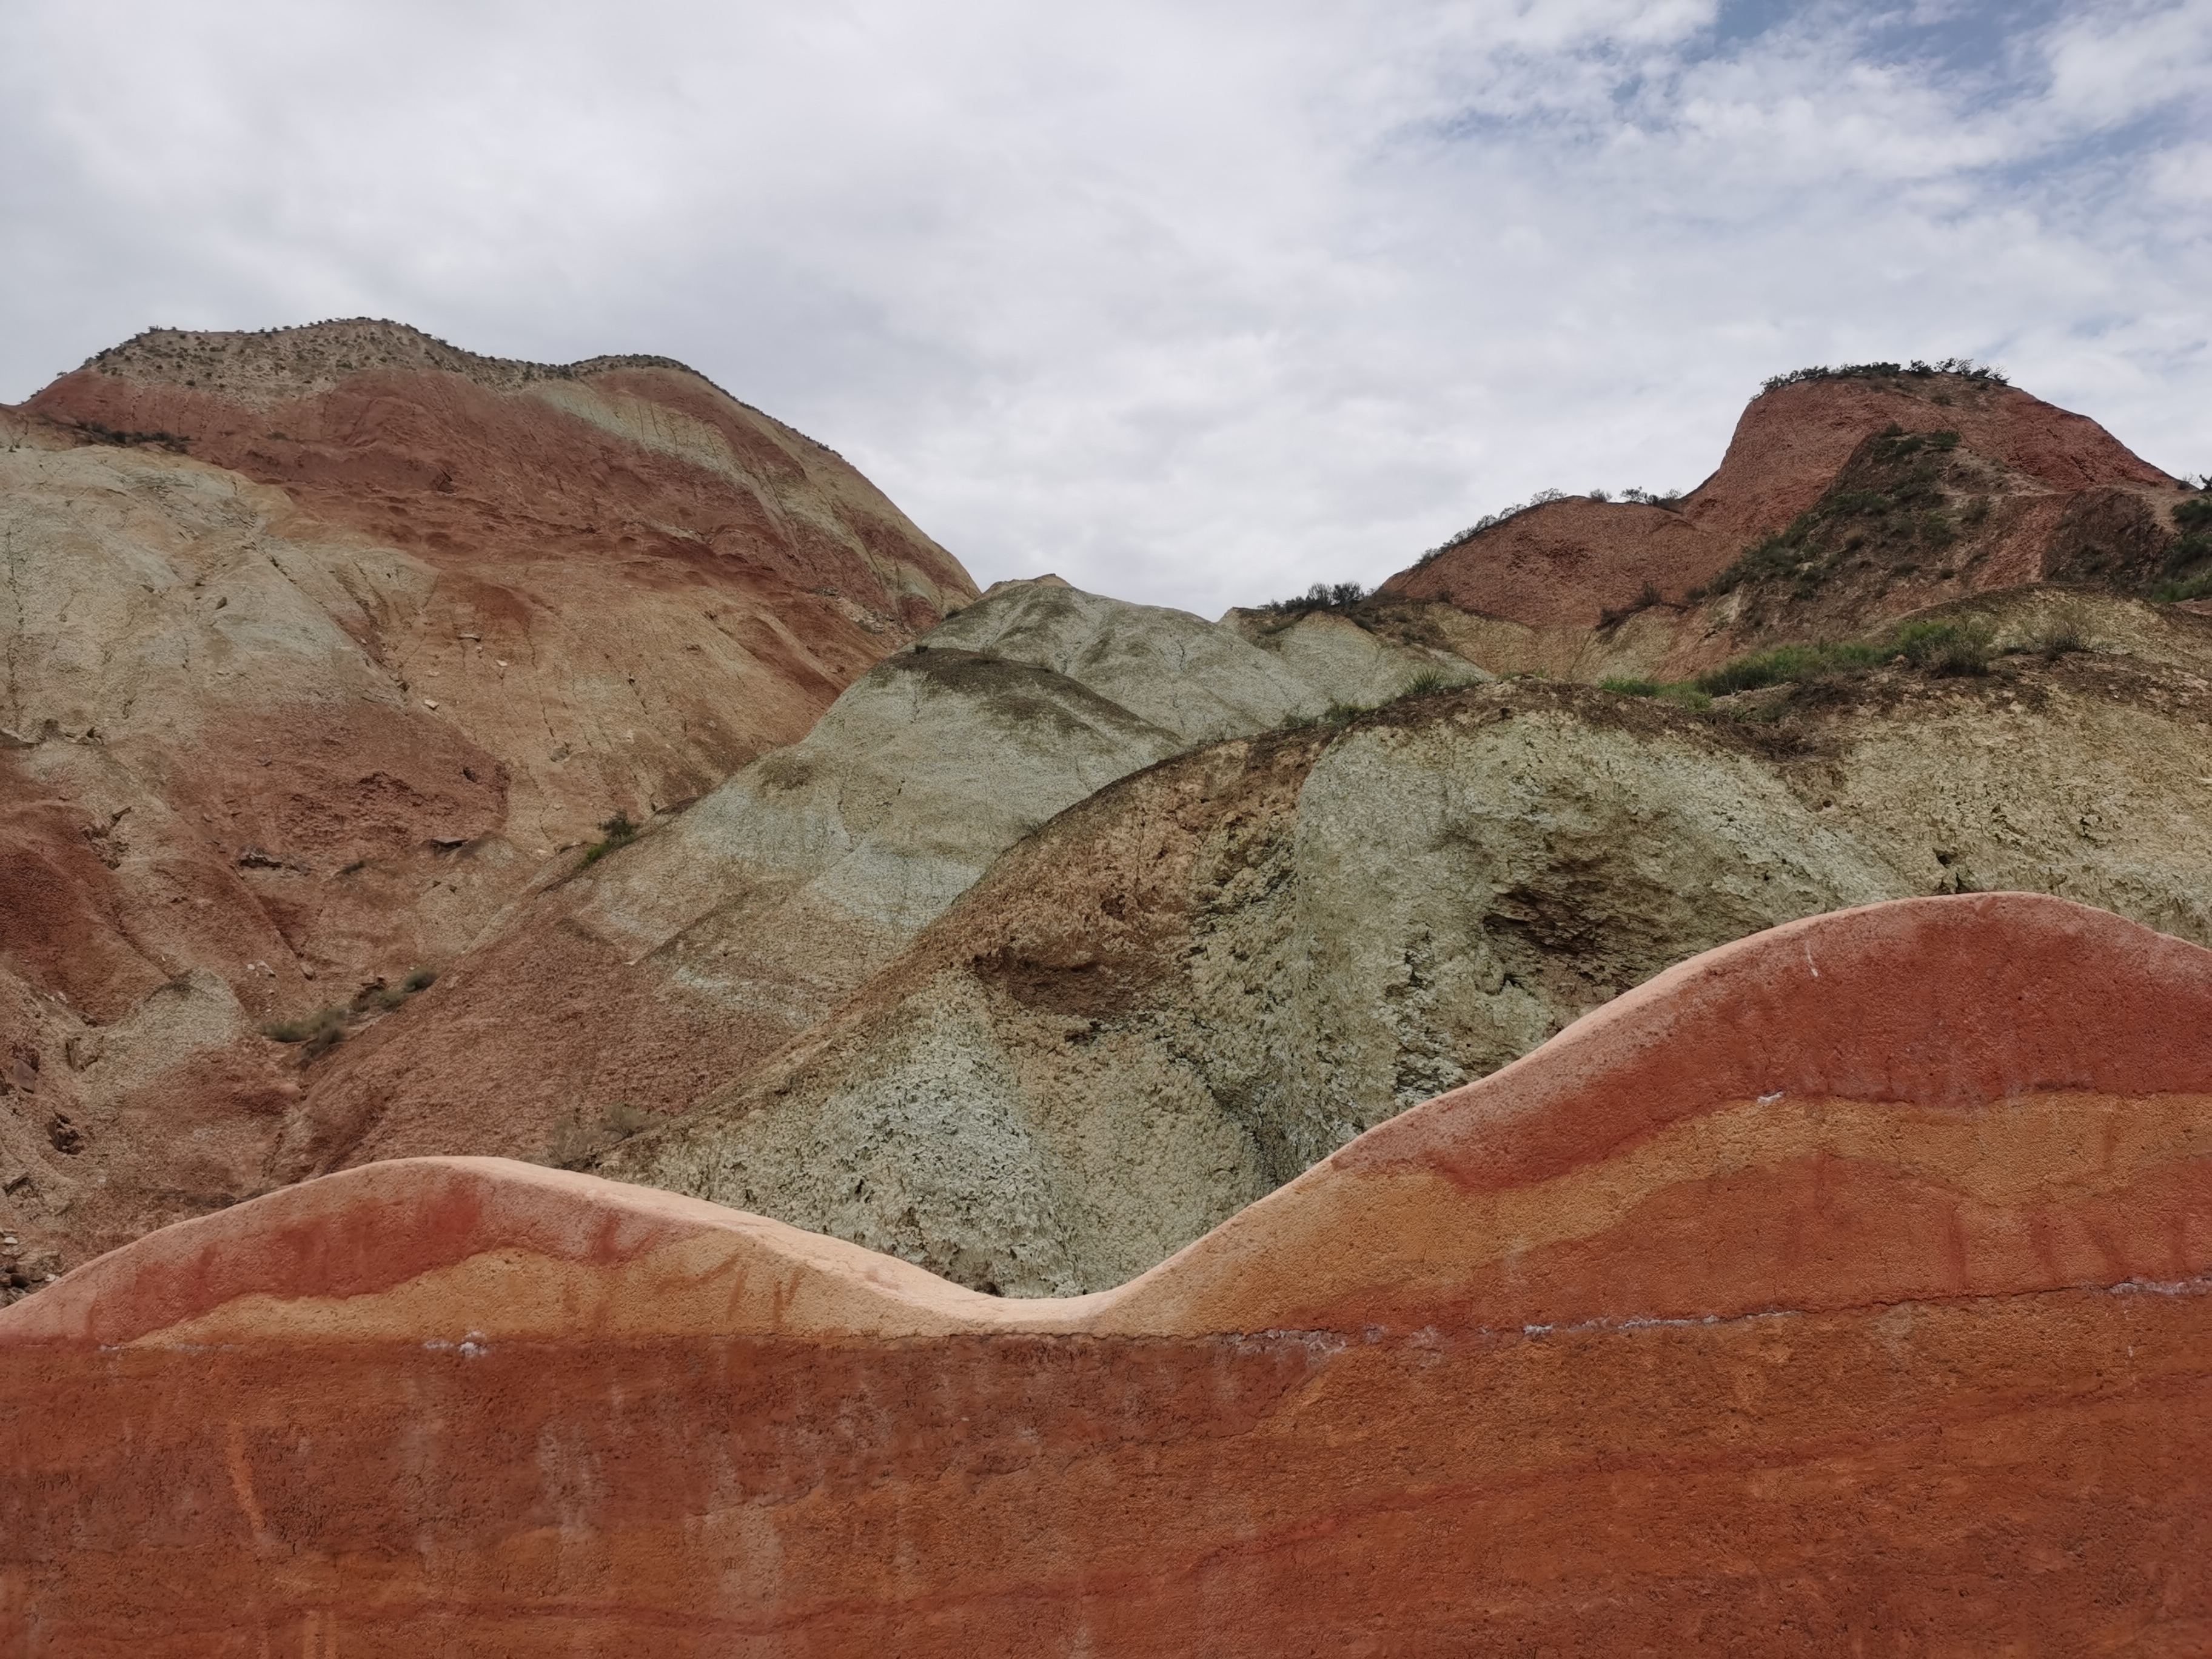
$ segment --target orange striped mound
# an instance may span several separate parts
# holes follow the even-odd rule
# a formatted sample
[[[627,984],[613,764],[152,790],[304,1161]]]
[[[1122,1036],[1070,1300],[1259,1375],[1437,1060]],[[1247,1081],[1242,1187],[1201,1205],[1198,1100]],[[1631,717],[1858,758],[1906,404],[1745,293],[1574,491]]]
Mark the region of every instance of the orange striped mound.
[[[711,1204],[493,1159],[408,1159],[338,1174],[150,1235],[0,1315],[0,1651],[11,1655],[764,1655],[2207,1651],[2212,1638],[2212,953],[2061,900],[2001,895],[1889,903],[1782,927],[1687,963],[1589,1017],[1521,1062],[1384,1124],[1139,1279],[1097,1297],[1023,1304],[967,1292],[897,1261]]]

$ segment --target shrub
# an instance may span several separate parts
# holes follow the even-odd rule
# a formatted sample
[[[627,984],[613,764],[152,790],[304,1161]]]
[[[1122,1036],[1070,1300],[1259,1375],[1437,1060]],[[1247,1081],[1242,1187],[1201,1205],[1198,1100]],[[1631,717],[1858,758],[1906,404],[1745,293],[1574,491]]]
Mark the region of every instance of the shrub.
[[[606,838],[587,848],[580,867],[587,867],[608,854],[631,842],[638,832],[639,826],[629,820],[625,811],[618,810],[613,816],[599,825]]]
[[[426,989],[436,982],[438,976],[436,971],[427,968],[418,968],[409,974],[404,983],[404,990],[410,994]]]
[[[1735,562],[1690,595],[1693,599],[1723,596],[1747,582],[1763,581],[1796,574],[1808,561],[1801,545],[1815,520],[1813,513],[1802,515],[1787,528],[1765,538],[1743,552]]]
[[[1783,684],[1802,683],[1865,672],[1883,659],[1879,649],[1868,645],[1818,643],[1808,645],[1785,645],[1735,659],[1698,678],[1695,688],[1712,697]]]
[[[1624,696],[1643,698],[1656,697],[1662,690],[1661,683],[1647,678],[1620,677],[1607,677],[1599,682],[1600,690]]]
[[[312,1059],[345,1040],[348,1020],[346,1010],[331,1005],[305,1017],[269,1022],[261,1026],[262,1034],[281,1043],[301,1045],[305,1056]]]
[[[1439,665],[1430,665],[1417,668],[1409,675],[1391,700],[1423,696],[1458,687],[1462,682]]]
[[[1820,380],[1860,378],[1928,378],[1942,374],[2000,386],[2009,383],[2006,375],[1993,367],[1976,363],[1969,358],[1948,357],[1933,363],[1916,359],[1905,366],[1889,362],[1849,364],[1835,367],[1816,365],[1771,377],[1762,383],[1763,392],[1771,392],[1792,385]]]
[[[1970,676],[1985,673],[1994,652],[1991,629],[1986,622],[1978,619],[1959,623],[1931,621],[1905,624],[1893,638],[1892,649],[1914,666],[1937,676]]]
[[[2079,604],[2069,604],[2059,608],[2046,617],[2042,625],[2024,641],[2024,648],[2041,654],[2048,662],[2071,653],[2086,653],[2094,649],[2088,612]]]
[[[2154,590],[2151,597],[2159,603],[2172,603],[2199,599],[2212,593],[2212,571],[2208,571],[2186,580],[2166,584]]]
[[[1319,611],[1347,611],[1370,596],[1368,589],[1356,582],[1315,583],[1303,597],[1266,602],[1256,608],[1266,612],[1282,614],[1304,614]]]

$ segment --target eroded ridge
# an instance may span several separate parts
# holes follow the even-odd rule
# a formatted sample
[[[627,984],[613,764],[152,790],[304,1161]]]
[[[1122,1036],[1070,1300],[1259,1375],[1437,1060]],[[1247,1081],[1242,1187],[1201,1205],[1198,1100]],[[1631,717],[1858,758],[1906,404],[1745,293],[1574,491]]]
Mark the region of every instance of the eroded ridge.
[[[963,1291],[905,1263],[705,1202],[495,1160],[409,1159],[337,1174],[140,1239],[0,1316],[6,1652],[333,1651],[802,1653],[1450,1651],[2201,1650],[2212,1628],[2212,953],[2063,900],[1993,895],[1882,904],[1778,928],[1696,958],[1591,1015],[1521,1062],[1394,1119],[1129,1285],[1075,1301],[1017,1303]]]

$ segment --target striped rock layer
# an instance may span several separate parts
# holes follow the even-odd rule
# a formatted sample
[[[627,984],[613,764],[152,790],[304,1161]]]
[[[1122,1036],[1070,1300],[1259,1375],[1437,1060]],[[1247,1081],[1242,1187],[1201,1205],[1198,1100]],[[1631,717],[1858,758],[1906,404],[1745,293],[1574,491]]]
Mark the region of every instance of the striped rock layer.
[[[2063,900],[1994,895],[1895,902],[1791,924],[1693,959],[1583,1019],[1526,1060],[1387,1122],[1135,1281],[1085,1298],[1020,1304],[963,1291],[903,1262],[701,1201],[496,1160],[405,1159],[333,1175],[138,1240],[0,1315],[0,1654],[760,1654],[2203,1651],[2212,1632],[2212,953]]]

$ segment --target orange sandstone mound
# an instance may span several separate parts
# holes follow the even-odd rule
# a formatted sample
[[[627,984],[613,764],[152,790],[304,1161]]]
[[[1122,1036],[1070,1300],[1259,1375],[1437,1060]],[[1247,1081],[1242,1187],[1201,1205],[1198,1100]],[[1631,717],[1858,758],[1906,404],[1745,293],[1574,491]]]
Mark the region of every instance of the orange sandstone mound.
[[[1010,1302],[960,1290],[904,1263],[702,1202],[495,1160],[406,1160],[333,1175],[136,1242],[0,1315],[0,1597],[8,1654],[777,1654],[2203,1650],[2212,1628],[2212,953],[2063,900],[1997,895],[1899,902],[1791,924],[1695,958],[1586,1018],[1524,1060],[1386,1123],[1134,1282],[1071,1302]]]

